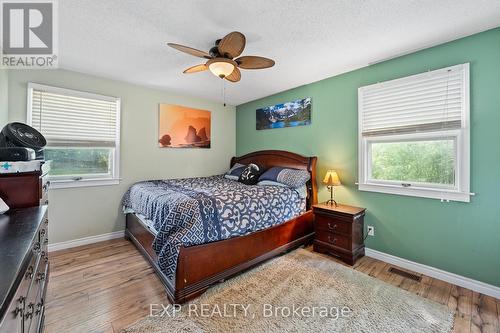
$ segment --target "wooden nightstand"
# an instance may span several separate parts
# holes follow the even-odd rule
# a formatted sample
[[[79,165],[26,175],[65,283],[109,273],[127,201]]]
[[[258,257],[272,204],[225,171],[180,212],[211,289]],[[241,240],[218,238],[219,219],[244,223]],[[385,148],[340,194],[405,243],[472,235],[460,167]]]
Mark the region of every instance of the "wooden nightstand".
[[[355,261],[365,253],[364,239],[363,235],[365,208],[353,207],[354,206],[340,205],[336,206],[324,203],[313,205],[315,235],[314,242],[314,251],[322,253],[326,253],[336,257],[349,264],[354,266]]]

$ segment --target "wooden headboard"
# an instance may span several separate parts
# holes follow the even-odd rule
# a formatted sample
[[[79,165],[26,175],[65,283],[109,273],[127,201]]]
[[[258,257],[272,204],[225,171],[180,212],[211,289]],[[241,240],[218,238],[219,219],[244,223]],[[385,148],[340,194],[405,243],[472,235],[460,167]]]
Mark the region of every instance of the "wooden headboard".
[[[317,203],[316,165],[317,161],[317,157],[307,157],[286,151],[274,150],[255,151],[239,157],[233,157],[230,164],[231,168],[235,163],[245,164],[254,163],[263,168],[268,169],[275,166],[306,170],[309,172],[311,177],[307,184],[308,197],[307,198],[307,209],[310,210],[312,205]]]

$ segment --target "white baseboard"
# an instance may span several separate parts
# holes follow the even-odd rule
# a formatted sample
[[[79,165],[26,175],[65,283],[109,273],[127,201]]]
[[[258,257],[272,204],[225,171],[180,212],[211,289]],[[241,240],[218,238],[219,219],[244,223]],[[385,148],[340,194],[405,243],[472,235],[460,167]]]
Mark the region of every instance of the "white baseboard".
[[[398,257],[382,252],[368,248],[365,248],[365,255],[385,262],[394,265],[419,273],[462,287],[499,299],[500,299],[500,287],[489,284],[449,272],[429,266]]]
[[[500,299],[500,287],[489,284],[449,272],[429,266],[398,257],[369,248],[365,248],[365,255],[382,261],[394,265],[419,273],[462,287],[499,299]],[[48,247],[49,252],[61,250],[103,241],[124,237],[124,230],[67,241],[51,244]]]
[[[113,239],[120,238],[124,237],[124,230],[99,235],[86,237],[73,240],[67,241],[51,244],[49,243],[48,247],[48,251],[51,252],[80,246],[94,243]]]

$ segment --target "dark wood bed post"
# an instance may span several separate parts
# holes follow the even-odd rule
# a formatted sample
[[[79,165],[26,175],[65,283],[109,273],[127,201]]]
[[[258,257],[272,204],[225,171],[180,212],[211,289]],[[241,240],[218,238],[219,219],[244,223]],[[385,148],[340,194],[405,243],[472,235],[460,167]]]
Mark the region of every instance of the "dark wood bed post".
[[[251,153],[231,159],[230,166],[239,163],[243,164],[254,163],[266,169],[275,166],[306,170],[310,172],[311,178],[307,185],[308,195],[306,212],[294,218],[276,226],[246,235],[204,244],[187,247],[182,246],[179,253],[175,280],[168,279],[158,266],[156,253],[152,249],[152,244],[154,240],[154,234],[135,214],[129,213],[126,217],[126,224],[125,237],[131,240],[150,263],[165,287],[169,299],[174,303],[183,303],[203,293],[211,286],[240,273],[264,261],[308,243],[312,240],[314,235],[312,205],[317,203],[316,157],[305,157],[291,152],[275,150],[265,150]]]
[[[311,201],[308,206],[308,209],[312,209],[312,205],[313,205],[318,203],[317,186],[317,182],[316,175],[317,177],[316,171],[317,157],[313,156],[315,157],[310,157],[309,164],[309,170],[311,175],[310,186],[311,189],[309,193],[310,193],[311,197]]]

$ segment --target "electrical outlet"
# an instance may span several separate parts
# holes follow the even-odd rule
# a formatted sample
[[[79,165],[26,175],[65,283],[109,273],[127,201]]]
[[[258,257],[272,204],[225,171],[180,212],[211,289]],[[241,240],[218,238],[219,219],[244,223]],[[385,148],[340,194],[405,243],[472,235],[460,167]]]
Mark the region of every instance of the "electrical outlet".
[[[375,236],[375,227],[373,226],[367,226],[367,231],[369,236]]]

